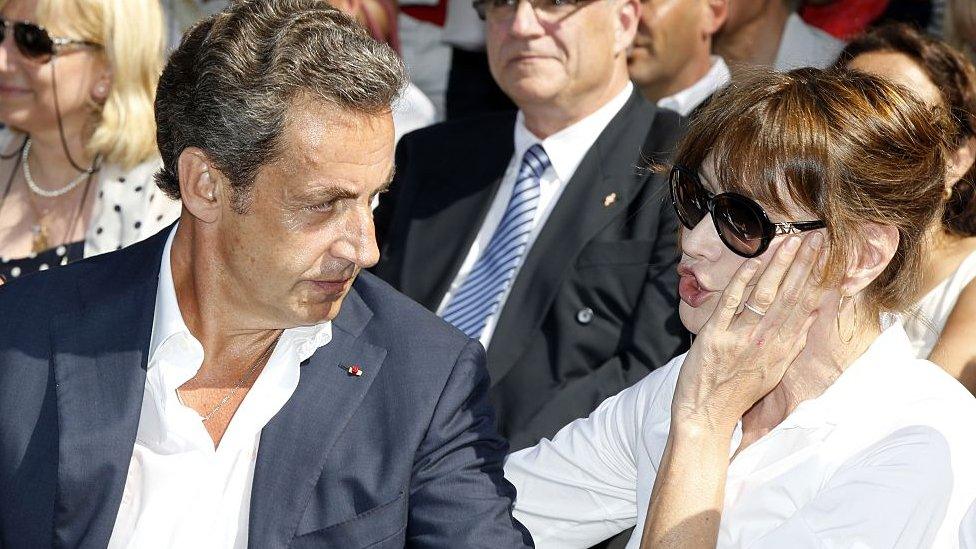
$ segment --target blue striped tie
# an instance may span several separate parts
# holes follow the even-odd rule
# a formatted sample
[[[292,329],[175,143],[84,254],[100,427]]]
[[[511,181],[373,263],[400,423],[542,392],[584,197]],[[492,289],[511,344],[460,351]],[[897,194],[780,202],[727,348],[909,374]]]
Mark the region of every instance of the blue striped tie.
[[[540,194],[540,177],[551,164],[548,157],[541,145],[535,144],[526,151],[509,202],[502,218],[491,239],[472,269],[440,315],[444,320],[452,324],[472,338],[478,338],[492,314],[498,309],[502,297],[509,286],[526,250],[529,236],[532,231]]]

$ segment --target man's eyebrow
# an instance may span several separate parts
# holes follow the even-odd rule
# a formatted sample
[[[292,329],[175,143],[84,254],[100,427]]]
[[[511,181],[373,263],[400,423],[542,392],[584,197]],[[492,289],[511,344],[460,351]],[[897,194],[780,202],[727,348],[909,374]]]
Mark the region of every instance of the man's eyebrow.
[[[312,202],[321,200],[344,199],[351,199],[357,196],[355,192],[337,185],[330,185],[313,188],[301,194],[297,198],[303,202]]]
[[[393,182],[395,174],[395,166],[393,166],[390,171],[386,179],[386,182],[373,194],[380,194],[385,192],[389,190]]]

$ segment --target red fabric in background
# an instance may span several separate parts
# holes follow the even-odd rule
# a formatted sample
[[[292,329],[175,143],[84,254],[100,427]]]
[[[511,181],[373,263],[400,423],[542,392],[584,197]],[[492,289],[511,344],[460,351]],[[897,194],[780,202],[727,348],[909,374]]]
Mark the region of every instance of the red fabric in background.
[[[437,5],[433,6],[417,5],[400,5],[400,11],[416,19],[430,23],[443,28],[446,18],[446,0],[440,0]]]
[[[891,0],[836,0],[828,4],[819,6],[805,5],[800,10],[800,16],[808,23],[821,29],[838,38],[846,40],[866,30],[871,23],[883,14]]]

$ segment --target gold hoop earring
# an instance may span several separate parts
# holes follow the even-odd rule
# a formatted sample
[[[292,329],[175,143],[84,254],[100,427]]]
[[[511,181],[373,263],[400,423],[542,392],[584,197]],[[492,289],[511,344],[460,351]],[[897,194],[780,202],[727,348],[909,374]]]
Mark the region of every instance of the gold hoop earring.
[[[844,300],[851,296],[841,296],[840,302],[838,309],[836,320],[838,335],[841,340],[844,344],[848,344],[852,341],[856,331],[857,312],[856,305],[856,299],[853,300],[853,315],[852,326],[850,331],[850,335],[848,338],[844,338],[842,334],[840,318],[842,309],[844,304]]]

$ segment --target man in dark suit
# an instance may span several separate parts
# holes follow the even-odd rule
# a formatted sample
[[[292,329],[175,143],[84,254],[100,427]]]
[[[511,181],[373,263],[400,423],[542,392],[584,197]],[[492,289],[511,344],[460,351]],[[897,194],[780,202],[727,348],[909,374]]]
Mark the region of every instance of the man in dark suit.
[[[475,4],[487,22],[488,55],[494,77],[520,108],[518,115],[498,115],[442,124],[407,135],[399,144],[392,192],[381,199],[375,216],[382,254],[373,272],[487,346],[492,393],[502,432],[515,450],[529,446],[577,418],[588,415],[602,400],[635,382],[679,352],[687,339],[676,317],[676,244],[678,224],[669,203],[665,178],[649,167],[650,160],[665,158],[675,144],[681,125],[679,115],[656,108],[641,97],[628,80],[626,53],[637,27],[638,1],[509,3],[504,0],[485,0]]]
[[[378,259],[369,204],[388,183],[393,159],[393,128],[389,108],[405,77],[393,52],[369,38],[355,23],[320,0],[244,0],[191,29],[162,74],[157,99],[158,139],[164,165],[156,180],[168,194],[182,199],[184,208],[178,225],[132,247],[0,286],[0,546],[7,548],[74,547],[526,547],[532,541],[510,514],[515,490],[502,478],[501,463],[508,447],[495,431],[481,346],[360,269]]]

